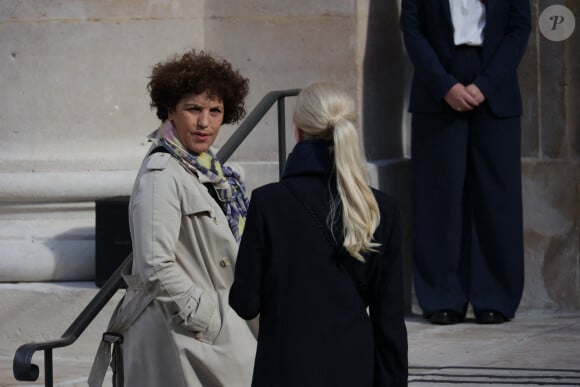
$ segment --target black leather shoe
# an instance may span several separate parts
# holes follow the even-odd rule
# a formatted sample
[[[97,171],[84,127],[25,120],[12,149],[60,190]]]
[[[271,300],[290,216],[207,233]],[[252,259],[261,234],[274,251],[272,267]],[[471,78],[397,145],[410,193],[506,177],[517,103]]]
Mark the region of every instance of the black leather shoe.
[[[449,310],[439,310],[441,311],[436,311],[426,316],[427,320],[433,324],[442,325],[447,325],[456,324],[464,319],[457,313],[453,311]]]
[[[501,313],[496,311],[490,310],[484,311],[478,311],[474,313],[476,318],[477,323],[482,324],[500,324],[509,320]]]

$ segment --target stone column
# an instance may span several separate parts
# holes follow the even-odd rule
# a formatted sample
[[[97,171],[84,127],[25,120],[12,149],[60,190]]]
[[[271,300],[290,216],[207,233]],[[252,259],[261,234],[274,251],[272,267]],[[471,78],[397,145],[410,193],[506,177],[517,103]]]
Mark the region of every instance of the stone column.
[[[94,199],[129,194],[137,168],[147,148],[146,136],[159,125],[154,113],[150,110],[146,86],[152,65],[174,53],[193,47],[203,47],[204,37],[203,1],[174,2],[135,0],[104,2],[96,0],[38,1],[34,3],[8,0],[0,4],[0,146],[0,281],[92,280],[94,272]]]
[[[579,258],[580,236],[580,178],[579,167],[580,145],[580,112],[578,100],[580,93],[580,1],[552,1],[536,0],[532,2],[534,27],[527,52],[520,69],[520,75],[524,100],[524,113],[522,117],[522,180],[523,184],[526,269],[526,280],[521,309],[552,309],[560,311],[577,311],[580,307],[580,263]],[[561,32],[568,27],[572,34],[561,41]],[[550,7],[555,5],[567,7],[557,9],[548,15]],[[541,24],[547,22],[550,26],[542,28]],[[570,29],[574,22],[576,26],[575,31]]]

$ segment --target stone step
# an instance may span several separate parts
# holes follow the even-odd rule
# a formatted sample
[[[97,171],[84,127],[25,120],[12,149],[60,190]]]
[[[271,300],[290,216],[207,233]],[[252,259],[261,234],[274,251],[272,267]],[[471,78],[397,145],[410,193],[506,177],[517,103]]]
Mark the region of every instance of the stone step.
[[[12,362],[16,351],[21,345],[32,342],[41,342],[60,338],[65,331],[100,290],[91,282],[60,282],[56,283],[8,283],[0,284],[0,357],[2,365],[0,369],[0,386],[44,385],[44,351],[35,352],[32,363],[40,366],[40,379],[36,382],[23,382],[17,383],[12,374]],[[86,386],[86,379],[102,335],[115,306],[122,296],[123,291],[119,290],[77,341],[69,346],[53,349],[53,364],[55,385],[64,386]]]
[[[81,196],[84,201],[75,201],[76,196],[54,198],[55,202],[51,202],[48,197],[44,202],[0,203],[0,282],[92,281],[95,277],[95,209],[94,200],[103,198]],[[278,164],[273,162],[238,162],[230,164],[243,175],[249,193],[257,186],[278,180]],[[130,196],[131,184],[127,184],[123,190],[111,192],[116,196]],[[100,181],[97,174],[92,183],[96,186],[107,185],[107,180]],[[97,190],[94,195],[101,194]]]
[[[458,383],[472,386],[492,383],[505,385],[538,384],[547,383],[577,385],[580,380],[578,361],[580,354],[580,315],[556,314],[549,310],[520,312],[513,321],[498,325],[479,325],[470,314],[465,323],[449,326],[432,325],[416,315],[406,317],[409,340],[410,385],[428,383],[443,386],[452,386]],[[43,352],[36,352],[32,362],[41,368],[40,378],[34,382],[18,382],[12,375],[12,361],[17,348],[25,343],[51,340],[59,338],[99,290],[92,282],[60,282],[56,283],[12,283],[0,284],[0,387],[17,387],[44,385]],[[54,349],[53,354],[54,386],[61,387],[86,386],[86,382],[99,341],[115,306],[123,294],[119,290],[76,342],[69,347]],[[111,386],[108,376],[105,386]]]

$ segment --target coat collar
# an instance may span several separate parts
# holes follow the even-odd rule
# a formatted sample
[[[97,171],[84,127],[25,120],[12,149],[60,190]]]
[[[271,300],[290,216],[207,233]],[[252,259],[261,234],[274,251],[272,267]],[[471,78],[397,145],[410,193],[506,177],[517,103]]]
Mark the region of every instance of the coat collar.
[[[283,177],[308,174],[315,174],[328,175],[332,168],[333,164],[331,156],[331,149],[332,143],[327,141],[317,140],[305,140],[296,144],[294,148],[288,157]]]

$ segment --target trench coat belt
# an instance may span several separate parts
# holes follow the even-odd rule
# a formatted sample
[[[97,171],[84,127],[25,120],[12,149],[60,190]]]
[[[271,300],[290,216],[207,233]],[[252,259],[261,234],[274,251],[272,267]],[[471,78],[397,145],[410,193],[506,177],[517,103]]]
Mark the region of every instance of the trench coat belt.
[[[105,375],[111,360],[113,360],[113,369],[114,373],[122,373],[122,361],[120,348],[123,338],[121,332],[125,332],[133,323],[141,313],[153,300],[152,292],[147,291],[146,287],[136,275],[130,275],[131,268],[128,264],[123,271],[122,276],[128,287],[126,292],[135,292],[144,294],[140,297],[134,297],[129,304],[123,306],[123,311],[129,311],[129,313],[121,312],[120,309],[123,304],[123,299],[119,302],[112,316],[107,329],[103,336],[96,354],[88,380],[89,387],[98,387],[102,386]]]

